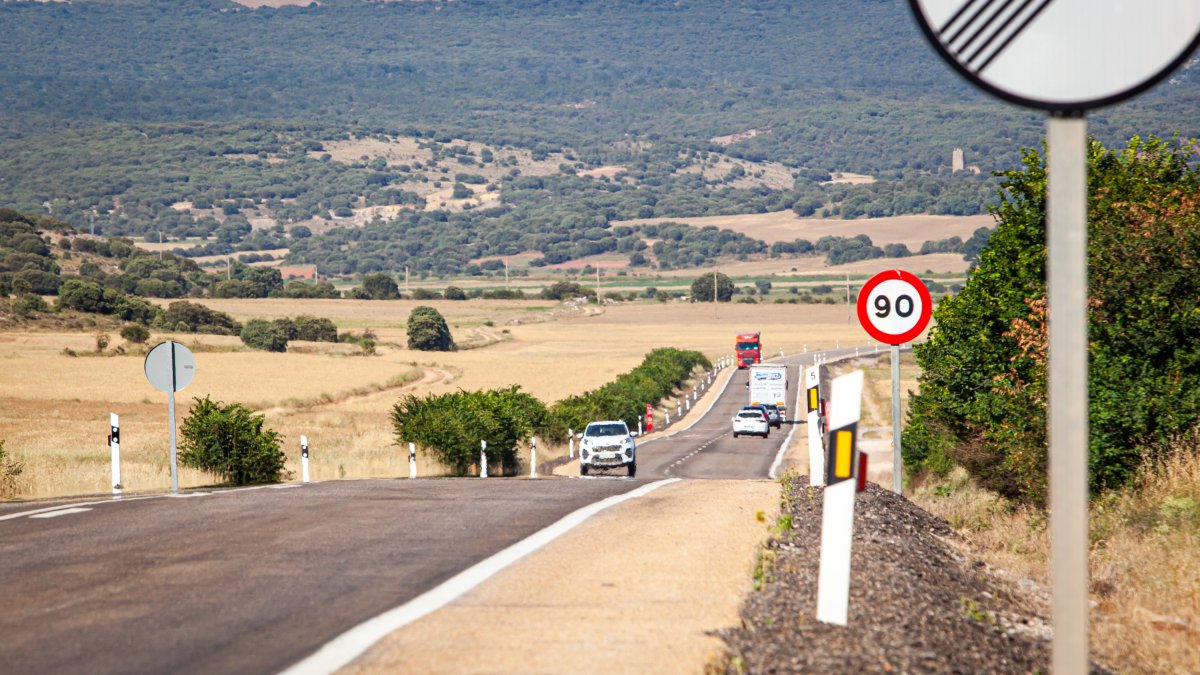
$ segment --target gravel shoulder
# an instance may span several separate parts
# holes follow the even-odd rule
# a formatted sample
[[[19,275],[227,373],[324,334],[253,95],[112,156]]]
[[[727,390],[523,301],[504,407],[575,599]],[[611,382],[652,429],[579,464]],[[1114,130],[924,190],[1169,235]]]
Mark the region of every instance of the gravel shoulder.
[[[858,497],[853,541],[849,627],[820,623],[815,619],[822,497],[820,488],[808,488],[806,475],[785,480],[783,517],[792,516],[793,529],[768,541],[764,555],[772,561],[763,590],[752,594],[743,608],[741,626],[721,632],[729,650],[724,664],[726,672],[813,672],[1029,673],[1049,671],[1049,631],[1041,598],[1014,591],[966,553],[965,543],[947,524],[906,500],[872,483]]]
[[[450,605],[388,636],[341,672],[351,673],[436,672],[471,673],[527,673],[592,672],[619,673],[697,673],[725,650],[715,631],[737,624],[739,607],[750,591],[755,552],[767,535],[766,523],[774,523],[779,507],[779,483],[767,481],[706,481],[677,482],[604,511],[506,570]]]

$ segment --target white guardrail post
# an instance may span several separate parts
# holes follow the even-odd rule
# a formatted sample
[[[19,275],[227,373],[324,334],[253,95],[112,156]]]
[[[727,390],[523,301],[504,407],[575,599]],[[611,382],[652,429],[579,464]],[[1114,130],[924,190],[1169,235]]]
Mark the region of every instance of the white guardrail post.
[[[481,440],[481,451],[480,474],[480,478],[488,478],[488,468],[486,452],[487,445],[486,440]]]
[[[408,445],[409,447],[409,479],[416,479],[417,475],[417,470],[415,458],[415,444],[410,442]]]
[[[568,437],[569,459],[574,459],[574,434],[573,429],[569,428],[568,431]]]
[[[851,576],[851,555],[854,518],[854,506],[860,475],[866,468],[860,464],[857,443],[857,428],[861,410],[863,371],[856,371],[832,380],[831,390],[830,435],[827,484],[823,491],[823,507],[816,618],[821,622],[847,626],[849,591]]]

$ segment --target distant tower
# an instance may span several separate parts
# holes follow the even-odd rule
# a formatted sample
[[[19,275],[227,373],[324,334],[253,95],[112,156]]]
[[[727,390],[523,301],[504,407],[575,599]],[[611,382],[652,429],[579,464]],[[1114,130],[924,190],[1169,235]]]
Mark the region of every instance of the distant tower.
[[[964,170],[964,157],[962,149],[958,148],[954,148],[952,155],[952,172],[959,172]]]

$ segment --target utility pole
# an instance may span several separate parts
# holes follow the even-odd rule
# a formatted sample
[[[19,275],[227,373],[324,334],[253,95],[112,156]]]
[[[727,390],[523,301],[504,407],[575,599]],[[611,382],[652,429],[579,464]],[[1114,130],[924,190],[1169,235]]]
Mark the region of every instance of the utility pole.
[[[405,292],[410,294],[410,273],[409,268],[406,264],[405,269]]]
[[[850,292],[849,275],[850,274],[846,273],[846,293],[847,317],[847,322],[850,324],[853,312],[851,311],[850,300]]]
[[[162,245],[163,243],[163,234],[160,230],[158,233],[159,235],[159,241],[160,245],[159,256],[160,260],[162,259],[163,255]]]
[[[226,258],[227,266],[227,280],[231,280],[231,266],[232,256]]]
[[[597,305],[601,304],[600,276],[600,269],[597,265],[596,270],[596,283]]]
[[[505,280],[505,289],[508,290],[509,288],[509,263],[507,258],[504,258]]]

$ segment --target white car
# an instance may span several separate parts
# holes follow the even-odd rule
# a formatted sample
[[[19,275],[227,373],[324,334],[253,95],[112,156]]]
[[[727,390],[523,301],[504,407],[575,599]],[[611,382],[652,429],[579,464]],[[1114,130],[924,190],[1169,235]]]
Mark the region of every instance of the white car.
[[[759,408],[744,408],[738,412],[732,420],[733,424],[733,435],[736,439],[741,435],[757,435],[768,439],[770,432],[770,424],[766,414]]]
[[[580,456],[580,474],[587,476],[592,469],[601,469],[625,467],[629,476],[634,477],[636,473],[636,445],[633,437],[624,421],[598,421],[588,424],[581,437],[579,446]]]

